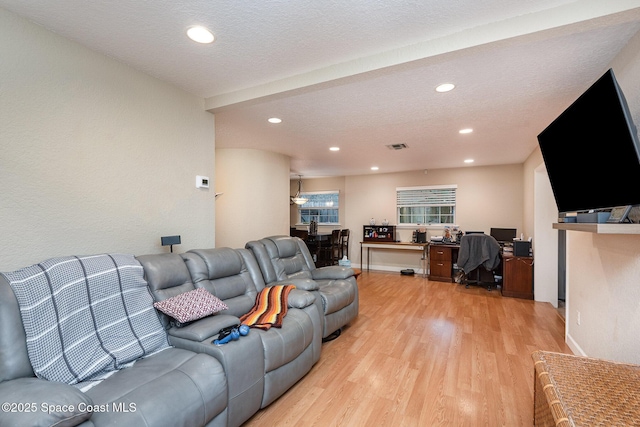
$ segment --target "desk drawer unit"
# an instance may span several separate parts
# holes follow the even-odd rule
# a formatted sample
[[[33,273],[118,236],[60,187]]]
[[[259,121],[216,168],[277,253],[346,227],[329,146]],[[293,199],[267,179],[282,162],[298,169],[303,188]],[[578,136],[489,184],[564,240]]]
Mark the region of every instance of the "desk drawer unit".
[[[513,297],[527,299],[534,299],[533,278],[533,257],[503,256],[503,274],[502,295],[508,297]]]
[[[453,281],[452,276],[453,260],[451,248],[439,246],[430,246],[429,251],[430,269],[429,280],[451,282]]]

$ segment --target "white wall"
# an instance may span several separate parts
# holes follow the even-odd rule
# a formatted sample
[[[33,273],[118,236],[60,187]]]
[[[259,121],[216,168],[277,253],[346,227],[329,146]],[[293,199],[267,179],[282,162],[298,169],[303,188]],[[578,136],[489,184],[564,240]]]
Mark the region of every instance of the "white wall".
[[[246,242],[273,235],[289,235],[289,178],[290,158],[283,155],[259,150],[245,149],[217,149],[216,154],[216,192],[223,192],[216,200],[216,247],[225,247],[240,248],[245,246]]]
[[[152,253],[169,251],[160,245],[160,236],[178,234],[182,235],[182,245],[174,247],[175,252],[214,244],[215,205],[213,191],[195,189],[195,175],[214,175],[215,148],[213,115],[204,111],[204,100],[191,95],[59,36],[0,8],[0,237],[0,271],[13,270],[54,256],[107,252]]]

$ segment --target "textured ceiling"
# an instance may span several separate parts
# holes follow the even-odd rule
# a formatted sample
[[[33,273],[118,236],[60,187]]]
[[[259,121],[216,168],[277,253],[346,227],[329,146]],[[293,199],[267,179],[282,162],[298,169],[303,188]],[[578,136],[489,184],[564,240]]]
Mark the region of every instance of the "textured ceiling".
[[[19,14],[55,32],[205,99],[206,108],[216,114],[216,148],[256,148],[290,155],[292,171],[308,177],[372,173],[370,166],[380,166],[377,173],[462,166],[465,158],[474,158],[474,165],[522,163],[536,146],[536,135],[606,70],[609,63],[640,28],[640,0],[577,1],[559,0],[435,0],[413,1],[366,0],[345,2],[308,0],[247,2],[207,0],[155,1],[124,0],[93,2],[83,0],[0,0],[0,6]],[[217,40],[211,45],[199,45],[186,38],[185,30],[192,25],[204,25],[213,31]],[[456,90],[445,94],[436,93],[433,88],[443,82],[455,82]],[[390,151],[385,145],[406,143],[406,150]],[[275,116],[284,119],[280,125],[267,124],[266,119]],[[475,129],[471,135],[457,134],[463,126]],[[329,146],[340,146],[340,152],[329,152]]]

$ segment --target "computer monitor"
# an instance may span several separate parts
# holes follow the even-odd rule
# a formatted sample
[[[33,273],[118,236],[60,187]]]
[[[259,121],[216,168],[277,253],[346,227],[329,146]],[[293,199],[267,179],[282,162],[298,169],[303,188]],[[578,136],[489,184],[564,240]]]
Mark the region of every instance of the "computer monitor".
[[[517,229],[511,228],[491,228],[490,235],[495,238],[498,242],[503,243],[511,243],[516,237]]]

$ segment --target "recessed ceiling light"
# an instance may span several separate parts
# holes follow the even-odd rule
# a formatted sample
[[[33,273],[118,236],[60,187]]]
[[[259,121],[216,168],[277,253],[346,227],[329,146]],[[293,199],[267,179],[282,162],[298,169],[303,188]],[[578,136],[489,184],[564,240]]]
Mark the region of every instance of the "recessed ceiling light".
[[[332,151],[339,151],[340,149],[341,148],[337,147],[333,146],[335,147],[330,147],[329,150]]]
[[[189,38],[196,42],[205,44],[213,42],[215,38],[213,34],[207,29],[201,26],[193,26],[187,30],[187,34]]]
[[[473,129],[471,128],[467,128],[459,130],[459,133],[462,134],[468,134],[473,132]]]
[[[453,90],[455,87],[455,85],[451,83],[445,83],[438,86],[437,86],[435,90],[438,92],[447,92]]]
[[[268,122],[276,124],[280,123],[283,121],[279,118],[273,117],[268,119]]]
[[[373,171],[376,171],[380,169],[378,168],[380,167],[375,166],[371,167],[372,172]]]
[[[468,159],[464,160],[464,162],[465,163],[469,164],[474,162],[474,160],[472,159]]]

